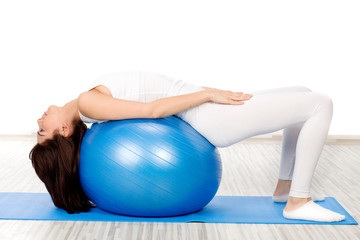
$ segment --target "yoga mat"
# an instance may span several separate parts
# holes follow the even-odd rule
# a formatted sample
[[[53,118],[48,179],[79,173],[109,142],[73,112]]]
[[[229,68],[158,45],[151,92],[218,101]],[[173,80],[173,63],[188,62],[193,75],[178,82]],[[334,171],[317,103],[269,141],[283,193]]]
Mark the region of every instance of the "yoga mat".
[[[290,220],[283,218],[282,213],[285,203],[273,203],[271,197],[243,196],[216,196],[205,208],[198,212],[187,215],[174,217],[154,218],[148,218],[132,217],[113,214],[102,210],[98,208],[93,208],[89,213],[71,214],[67,214],[65,211],[54,206],[48,193],[20,193],[0,193],[0,219],[15,220],[30,220],[75,221],[109,221],[132,222],[195,222],[218,223],[284,224],[320,224],[343,225],[356,225],[358,224],[334,198],[328,197],[322,202],[317,203],[322,206],[342,214],[346,216],[346,220],[334,223],[326,223],[298,220]]]

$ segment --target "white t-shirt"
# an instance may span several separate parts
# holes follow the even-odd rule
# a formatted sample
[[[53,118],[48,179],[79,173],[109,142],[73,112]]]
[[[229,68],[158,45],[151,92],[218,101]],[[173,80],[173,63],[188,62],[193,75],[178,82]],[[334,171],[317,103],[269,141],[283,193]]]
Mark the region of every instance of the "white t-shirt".
[[[88,91],[100,85],[102,85],[108,88],[114,98],[143,102],[151,102],[162,98],[184,94],[195,92],[203,90],[200,86],[193,85],[185,82],[165,75],[149,72],[132,71],[134,72],[123,72],[104,75],[93,82],[88,89]],[[98,120],[89,118],[83,115],[79,112],[81,120],[86,123],[94,123],[105,122]]]

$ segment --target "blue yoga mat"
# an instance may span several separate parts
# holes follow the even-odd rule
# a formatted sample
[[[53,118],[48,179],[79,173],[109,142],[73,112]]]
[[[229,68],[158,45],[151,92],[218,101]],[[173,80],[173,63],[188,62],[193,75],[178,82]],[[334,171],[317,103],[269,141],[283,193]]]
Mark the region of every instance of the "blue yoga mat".
[[[159,218],[148,218],[132,217],[113,214],[102,210],[98,208],[93,208],[89,213],[72,214],[68,214],[63,210],[55,207],[52,202],[48,193],[18,193],[0,193],[0,219],[17,220],[31,220],[74,221],[109,221],[132,222],[195,222],[218,223],[235,223],[268,224],[318,224],[349,225],[358,224],[334,198],[328,197],[322,202],[318,202],[318,204],[346,216],[346,220],[334,223],[326,223],[298,220],[290,220],[283,218],[282,213],[285,203],[273,203],[271,197],[237,196],[216,196],[205,208],[198,212],[183,216]]]

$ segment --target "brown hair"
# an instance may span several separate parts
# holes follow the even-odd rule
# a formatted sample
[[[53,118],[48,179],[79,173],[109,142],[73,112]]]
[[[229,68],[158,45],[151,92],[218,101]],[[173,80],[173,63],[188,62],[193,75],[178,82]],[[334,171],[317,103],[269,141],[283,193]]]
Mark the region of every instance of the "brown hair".
[[[69,213],[88,212],[94,205],[88,198],[81,187],[78,170],[79,170],[79,163],[80,147],[82,139],[87,129],[86,125],[81,121],[73,121],[74,131],[70,137],[65,137],[55,132],[53,139],[47,139],[44,143],[35,145],[29,155],[36,173],[38,176],[44,183],[56,207],[65,209]]]

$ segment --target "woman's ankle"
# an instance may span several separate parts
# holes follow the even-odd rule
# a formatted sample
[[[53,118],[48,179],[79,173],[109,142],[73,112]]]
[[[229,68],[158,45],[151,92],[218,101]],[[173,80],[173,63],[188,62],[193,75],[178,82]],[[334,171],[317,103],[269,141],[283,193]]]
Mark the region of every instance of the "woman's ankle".
[[[312,200],[309,196],[309,198],[301,198],[293,197],[289,196],[287,203],[284,210],[287,211],[292,211],[297,209],[301,207],[307,203],[308,202]]]
[[[274,196],[281,196],[289,193],[290,192],[290,188],[291,186],[292,180],[283,180],[279,179],[273,195]]]

